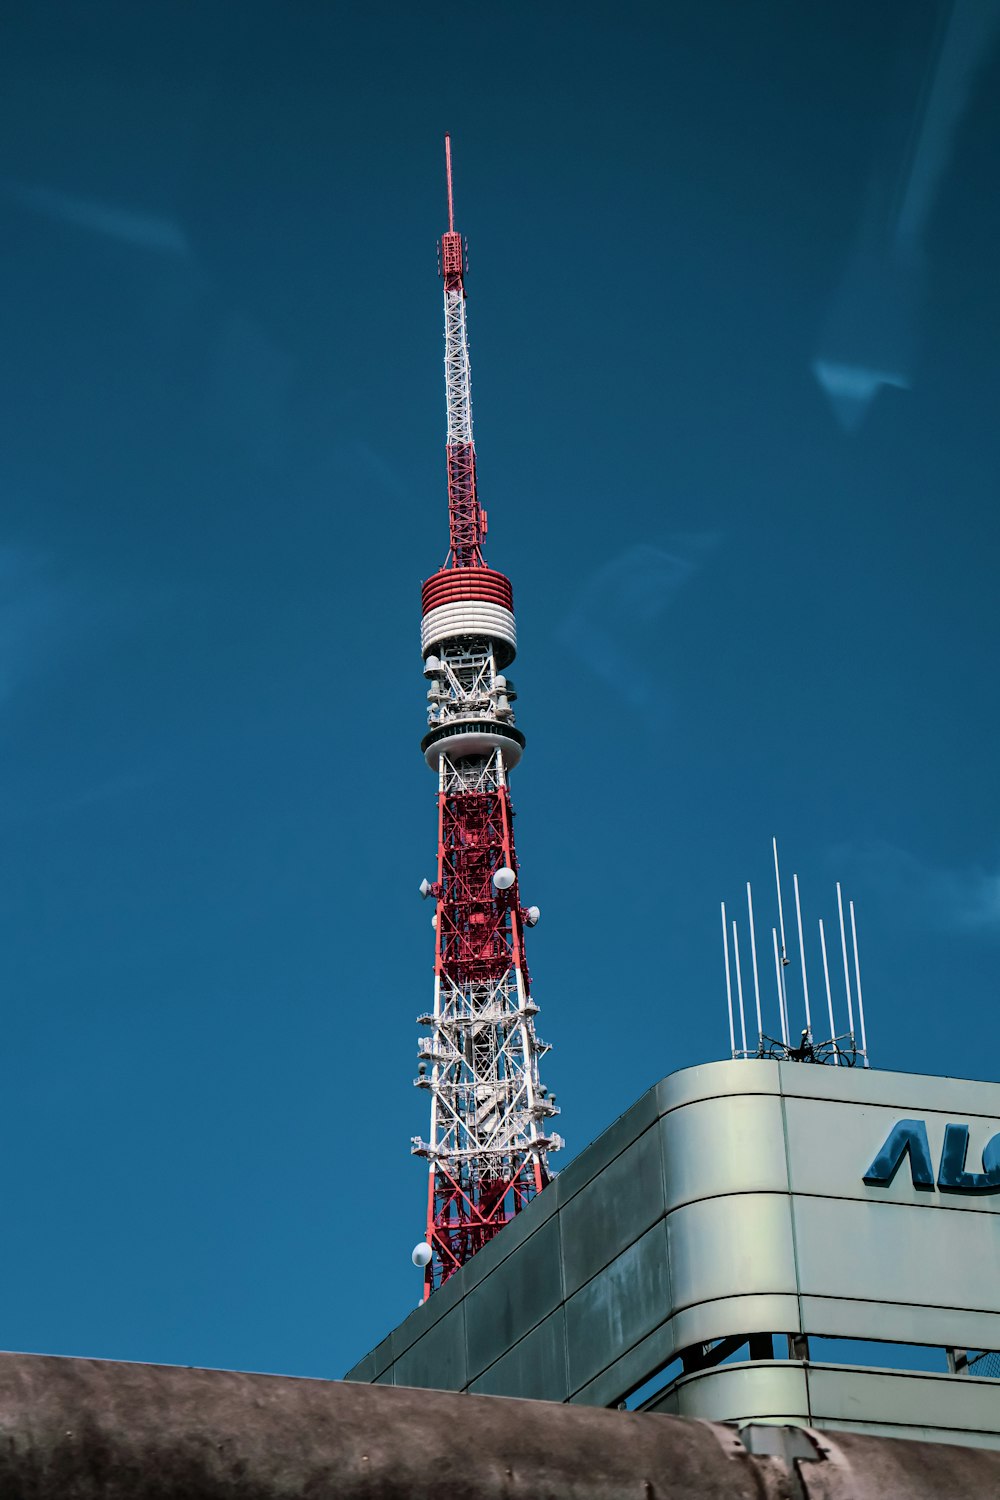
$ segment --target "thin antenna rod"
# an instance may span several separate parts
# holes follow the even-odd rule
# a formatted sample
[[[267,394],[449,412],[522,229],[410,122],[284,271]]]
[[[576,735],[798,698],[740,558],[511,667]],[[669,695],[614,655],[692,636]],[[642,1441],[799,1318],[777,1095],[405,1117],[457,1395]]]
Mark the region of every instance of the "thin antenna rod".
[[[758,1048],[760,1048],[763,1034],[760,993],[758,973],[757,957],[751,887],[748,881],[747,886],[747,897],[751,944],[752,962],[758,1032]]]
[[[849,1028],[852,1044],[854,1040],[854,1021],[847,948],[841,886],[838,881],[837,890],[840,929],[848,1011]]]
[[[445,134],[445,148],[449,230],[450,234],[454,232],[454,216],[452,171],[450,134]]]
[[[785,959],[787,954],[783,916],[783,909],[776,838],[772,838],[774,860],[776,887],[778,904],[781,945],[781,959]]]
[[[809,997],[801,912],[799,887],[797,874],[793,874],[793,883],[799,943],[806,1022],[807,1031],[811,1038],[811,1021]]]
[[[826,992],[828,1004],[828,1010],[831,1040],[836,1039],[836,1029],[833,1011],[831,986],[829,974],[827,952],[823,921],[819,918],[819,927]]]
[[[865,1068],[869,1067],[862,994],[854,903],[850,901],[849,906],[853,946],[856,989],[857,993],[861,1042]]]
[[[777,929],[772,928],[777,989],[783,1042],[786,1048],[789,1046],[789,1038],[786,1015],[782,992],[782,985],[781,962],[779,953]]]
[[[779,978],[780,1000],[785,1031],[785,1045],[789,1046],[787,989],[784,970],[788,963],[786,942],[783,915],[783,906],[778,861],[776,838],[772,837],[772,841],[774,857],[775,873],[781,943],[780,950],[781,963],[779,970]]]
[[[732,924],[735,962],[742,1042],[742,1050],[745,1058],[747,1052],[744,1007],[737,925],[734,919]]]
[[[736,1057],[733,1005],[730,966],[727,922],[725,904],[723,900],[721,907],[722,933],[723,937],[729,1024],[732,1057]]]

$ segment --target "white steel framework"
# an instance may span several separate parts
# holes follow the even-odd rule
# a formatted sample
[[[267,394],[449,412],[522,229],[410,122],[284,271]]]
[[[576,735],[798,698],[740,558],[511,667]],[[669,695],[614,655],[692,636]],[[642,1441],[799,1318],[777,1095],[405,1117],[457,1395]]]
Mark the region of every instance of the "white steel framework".
[[[447,442],[449,446],[471,445],[473,441],[470,368],[466,324],[466,302],[464,289],[460,286],[445,291],[444,303],[445,319],[445,369],[447,416]]]

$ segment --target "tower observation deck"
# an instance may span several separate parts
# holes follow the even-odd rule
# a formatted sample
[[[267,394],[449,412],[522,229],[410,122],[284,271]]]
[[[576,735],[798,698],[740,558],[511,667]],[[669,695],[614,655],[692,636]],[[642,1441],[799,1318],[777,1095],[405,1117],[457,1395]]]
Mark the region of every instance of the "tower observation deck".
[[[549,1048],[536,1037],[524,931],[538,920],[538,908],[522,906],[508,774],[520,761],[526,741],[514,719],[515,686],[505,674],[516,655],[517,642],[511,582],[484,562],[487,515],[479,503],[472,417],[466,310],[464,241],[454,226],[450,138],[445,139],[449,228],[440,240],[440,270],[444,284],[449,550],[443,566],[422,585],[421,644],[428,691],[428,727],[420,744],[428,765],[438,776],[438,853],[436,881],[421,884],[421,895],[434,900],[435,951],[433,1009],[417,1019],[423,1028],[416,1085],[430,1093],[430,1137],[413,1139],[412,1151],[430,1163],[426,1239],[413,1256],[425,1269],[425,1297],[448,1278],[547,1184],[547,1154],[564,1144],[548,1127],[558,1110],[539,1077],[539,1059]]]

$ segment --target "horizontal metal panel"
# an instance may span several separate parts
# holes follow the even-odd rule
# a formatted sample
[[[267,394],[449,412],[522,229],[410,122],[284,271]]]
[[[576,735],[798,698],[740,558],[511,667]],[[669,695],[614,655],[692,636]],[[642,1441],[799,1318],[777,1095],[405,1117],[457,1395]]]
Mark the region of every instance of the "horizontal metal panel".
[[[667,1265],[665,1227],[661,1221],[567,1301],[566,1310],[570,1389],[579,1389],[667,1318],[671,1307]]]
[[[904,1114],[919,1114],[926,1110],[947,1113],[955,1109],[989,1118],[1000,1118],[1000,1083],[868,1069],[808,1066],[792,1063],[775,1064],[779,1071],[781,1093],[787,1097],[820,1098],[881,1106],[899,1110]],[[715,1066],[759,1067],[765,1064],[748,1062]]]
[[[870,1422],[860,1419],[844,1422],[832,1419],[824,1419],[823,1430],[829,1432],[853,1432],[869,1436],[899,1438],[931,1443],[939,1443],[977,1448],[1000,1449],[1000,1432],[964,1432],[935,1426],[905,1426],[897,1424]],[[960,1494],[958,1489],[954,1488],[949,1492],[953,1496]]]
[[[686,1309],[668,1320],[569,1398],[575,1402],[606,1405],[615,1403],[674,1359],[682,1349],[737,1333],[746,1334],[762,1332],[794,1333],[799,1330],[799,1303],[795,1295],[753,1295],[727,1298]]]
[[[567,1386],[567,1370],[564,1308],[560,1306],[554,1313],[511,1348],[497,1362],[471,1383],[470,1389],[473,1394],[486,1394],[555,1401],[565,1401]]]
[[[573,1403],[603,1406],[617,1405],[624,1397],[669,1363],[673,1357],[673,1335],[671,1323],[667,1321],[647,1336],[585,1385],[577,1389],[572,1389],[569,1398]]]
[[[594,1178],[654,1123],[657,1117],[657,1091],[655,1087],[649,1090],[559,1172],[554,1184],[558,1194],[560,1207],[564,1207],[583,1186]]]
[[[919,1311],[919,1329],[915,1332],[914,1309],[911,1305],[880,1301],[876,1302],[805,1295],[800,1299],[803,1331],[819,1335],[899,1342],[918,1342],[945,1347],[1000,1349],[1000,1315],[946,1307],[922,1306]]]
[[[1000,1382],[907,1372],[859,1370],[855,1368],[763,1361],[735,1363],[681,1378],[662,1399],[646,1409],[719,1421],[760,1419],[806,1423],[818,1428],[869,1430],[914,1438],[932,1431],[936,1440],[957,1441],[964,1432],[972,1440],[991,1433],[995,1444],[1000,1443]]]
[[[469,1380],[473,1379],[492,1364],[558,1307],[563,1301],[559,1223],[557,1215],[544,1223],[531,1238],[523,1253],[509,1257],[474,1287],[465,1299],[465,1315]]]
[[[793,1191],[877,1202],[913,1203],[942,1210],[956,1209],[1000,1214],[1000,1188],[995,1192],[953,1192],[914,1185],[908,1157],[901,1162],[888,1186],[868,1186],[861,1180],[895,1124],[903,1117],[898,1107],[788,1097],[785,1101],[790,1186]],[[956,1088],[956,1097],[948,1111],[936,1113],[924,1108],[915,1118],[925,1122],[932,1166],[936,1176],[946,1124],[962,1121],[971,1125],[967,1163],[968,1169],[982,1171],[982,1152],[987,1140],[1000,1130],[1000,1119],[983,1119],[964,1107],[960,1086]]]
[[[465,1292],[464,1280],[466,1267],[446,1282],[433,1297],[421,1302],[392,1332],[375,1351],[377,1361],[384,1347],[389,1345],[392,1359],[396,1359],[409,1347],[418,1341],[433,1325],[452,1312],[459,1304]]]
[[[814,1425],[822,1427],[825,1420],[881,1422],[907,1427],[926,1425],[953,1431],[1000,1431],[1000,1381],[917,1372],[877,1371],[835,1366],[811,1365],[807,1374]]]
[[[751,1191],[787,1191],[787,1180],[781,1100],[777,1095],[753,1094],[700,1100],[677,1108],[659,1122],[663,1148],[666,1202],[668,1209],[702,1198]]]
[[[378,1372],[375,1364],[374,1353],[369,1353],[342,1378],[346,1380],[362,1383],[373,1383]]]
[[[438,1322],[396,1360],[391,1368],[394,1385],[423,1387],[454,1391],[462,1390],[467,1382],[464,1310],[464,1304],[460,1303],[452,1313]]]
[[[719,1096],[729,1097],[749,1093],[780,1093],[779,1063],[767,1060],[727,1060],[683,1069],[664,1078],[656,1087],[656,1100],[660,1115],[687,1104]]]
[[[663,1179],[658,1129],[653,1125],[573,1197],[560,1212],[566,1295],[570,1295],[637,1240],[664,1212]]]
[[[676,1313],[671,1321],[671,1353],[699,1344],[737,1334],[763,1333],[767,1332],[793,1334],[800,1331],[799,1299],[792,1293],[777,1294],[738,1295],[697,1304]]]
[[[720,1421],[750,1420],[759,1419],[809,1425],[809,1403],[804,1367],[796,1363],[759,1361],[730,1364],[681,1378],[662,1402],[652,1405],[648,1410]]]
[[[667,1216],[667,1229],[673,1309],[738,1294],[763,1293],[796,1293],[796,1279],[789,1196],[782,1194],[744,1194],[687,1204]]]
[[[350,1370],[343,1378],[361,1383],[374,1383],[377,1377],[390,1367],[392,1362],[392,1335],[382,1341]]]
[[[797,1196],[793,1198],[800,1290],[808,1294],[913,1304],[912,1342],[928,1342],[921,1331],[924,1308],[956,1307],[1000,1313],[1000,1221],[996,1216],[970,1211],[943,1212],[908,1204],[874,1203]]]

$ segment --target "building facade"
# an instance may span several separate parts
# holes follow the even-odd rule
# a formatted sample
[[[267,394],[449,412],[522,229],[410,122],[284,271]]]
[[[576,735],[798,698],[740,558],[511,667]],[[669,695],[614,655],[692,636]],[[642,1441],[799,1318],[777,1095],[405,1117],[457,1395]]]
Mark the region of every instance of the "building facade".
[[[997,1364],[981,1352],[1000,1349],[1000,1085],[947,1078],[762,1060],[710,1063],[667,1076],[581,1154],[507,1227],[347,1374],[351,1380],[664,1411],[719,1420],[778,1422],[1000,1447],[1000,1381],[982,1373]]]

